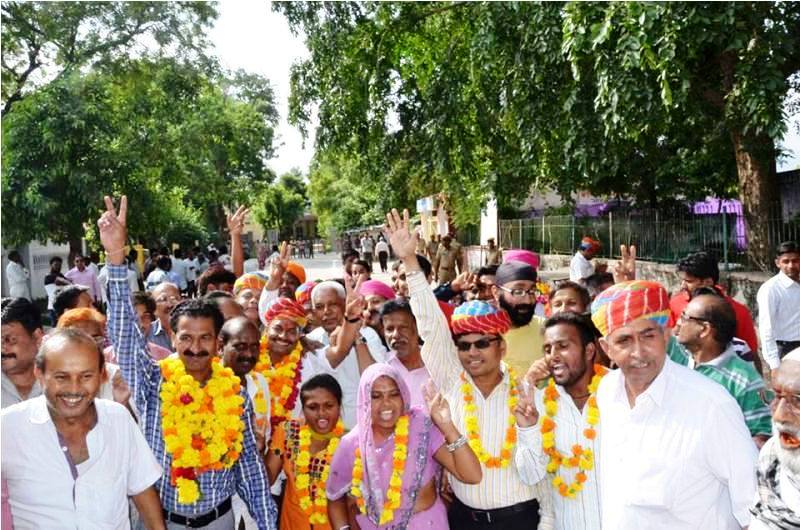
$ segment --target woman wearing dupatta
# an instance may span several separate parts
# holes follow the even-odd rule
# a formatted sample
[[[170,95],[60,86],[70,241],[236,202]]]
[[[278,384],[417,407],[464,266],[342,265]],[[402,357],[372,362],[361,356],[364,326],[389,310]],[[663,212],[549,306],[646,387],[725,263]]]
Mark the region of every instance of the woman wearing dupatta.
[[[331,527],[335,529],[357,525],[363,530],[381,529],[414,530],[425,528],[448,529],[445,505],[438,496],[435,481],[441,466],[467,483],[475,484],[481,481],[482,473],[479,461],[451,420],[449,406],[441,395],[426,396],[430,415],[418,407],[410,408],[410,391],[400,374],[390,365],[378,363],[367,368],[361,376],[357,400],[357,426],[343,438],[333,458],[327,483],[328,513]],[[348,514],[348,497],[355,499],[358,511],[353,520]]]

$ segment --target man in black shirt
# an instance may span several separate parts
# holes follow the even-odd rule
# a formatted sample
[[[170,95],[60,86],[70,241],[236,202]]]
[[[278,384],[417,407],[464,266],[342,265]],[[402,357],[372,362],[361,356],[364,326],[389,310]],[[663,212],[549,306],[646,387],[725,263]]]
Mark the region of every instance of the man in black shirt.
[[[63,286],[71,285],[73,283],[61,273],[62,263],[62,258],[58,256],[53,256],[50,261],[50,273],[45,276],[44,281],[45,289],[48,295],[48,310],[51,320],[52,325],[56,326],[56,320],[54,307],[54,303],[56,296]]]

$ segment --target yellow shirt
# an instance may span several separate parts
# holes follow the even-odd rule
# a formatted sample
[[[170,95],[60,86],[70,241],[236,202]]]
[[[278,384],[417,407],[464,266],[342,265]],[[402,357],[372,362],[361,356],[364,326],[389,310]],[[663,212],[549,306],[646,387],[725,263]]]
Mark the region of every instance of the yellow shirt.
[[[513,328],[507,332],[504,336],[507,346],[507,352],[504,360],[515,370],[518,376],[524,375],[534,361],[543,357],[543,346],[542,327],[544,320],[540,317],[534,316],[532,320],[528,325],[518,328]]]

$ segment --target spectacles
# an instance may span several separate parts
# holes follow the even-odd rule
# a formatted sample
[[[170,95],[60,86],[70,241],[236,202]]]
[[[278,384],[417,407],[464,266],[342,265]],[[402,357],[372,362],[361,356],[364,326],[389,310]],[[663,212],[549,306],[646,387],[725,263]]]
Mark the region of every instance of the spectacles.
[[[182,298],[174,296],[165,297],[167,296],[163,297],[156,298],[156,302],[159,303],[176,302],[180,302]]]
[[[502,286],[498,286],[500,290],[510,293],[512,297],[516,298],[531,297],[535,297],[537,292],[535,288],[528,289],[528,290],[516,288],[512,289]]]
[[[473,342],[464,341],[460,341],[456,342],[456,346],[459,351],[464,352],[468,352],[474,345],[477,350],[483,350],[488,349],[492,342],[498,341],[501,339],[498,337],[494,337],[492,338],[485,338],[479,339]]]
[[[680,315],[679,320],[683,321],[692,320],[706,323],[711,322],[707,319],[687,315],[684,310]]]
[[[759,391],[759,396],[764,404],[770,407],[773,412],[778,406],[781,400],[785,400],[786,406],[794,412],[800,414],[800,394],[777,392],[766,388]]]

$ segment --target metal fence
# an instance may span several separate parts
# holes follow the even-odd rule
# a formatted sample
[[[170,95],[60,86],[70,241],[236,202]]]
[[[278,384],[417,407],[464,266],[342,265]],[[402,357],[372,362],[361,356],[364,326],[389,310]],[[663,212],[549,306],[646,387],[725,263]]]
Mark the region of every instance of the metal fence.
[[[545,254],[573,254],[584,236],[590,236],[603,244],[599,257],[611,258],[619,256],[620,244],[636,244],[638,257],[651,261],[673,263],[690,252],[702,250],[714,252],[722,262],[746,265],[747,236],[745,224],[741,216],[725,212],[715,214],[675,213],[669,215],[657,210],[612,211],[602,217],[581,217],[570,215],[545,216],[536,218],[500,220],[498,226],[499,244],[504,248],[526,248]],[[768,223],[770,244],[773,248],[781,241],[800,240],[800,216],[787,221],[780,211],[763,222]]]

